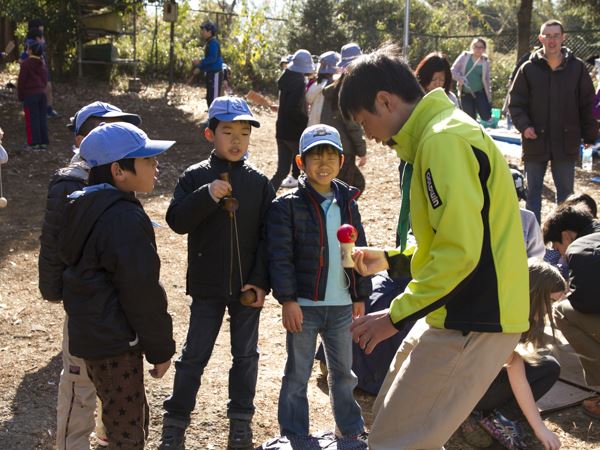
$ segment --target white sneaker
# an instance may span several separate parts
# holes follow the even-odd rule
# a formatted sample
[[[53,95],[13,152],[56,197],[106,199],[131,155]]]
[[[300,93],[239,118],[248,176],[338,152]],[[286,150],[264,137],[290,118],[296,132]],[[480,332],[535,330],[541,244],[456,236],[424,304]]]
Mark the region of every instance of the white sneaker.
[[[288,175],[281,183],[281,187],[286,188],[294,188],[298,186],[298,182],[296,178],[295,179],[292,175]]]

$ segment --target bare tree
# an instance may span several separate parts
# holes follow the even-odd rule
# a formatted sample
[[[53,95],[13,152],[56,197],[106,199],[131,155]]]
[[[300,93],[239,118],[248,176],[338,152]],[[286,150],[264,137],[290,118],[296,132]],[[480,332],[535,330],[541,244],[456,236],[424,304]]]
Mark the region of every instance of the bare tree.
[[[518,26],[518,38],[517,61],[525,54],[530,51],[530,45],[529,40],[531,25],[533,0],[521,0],[519,9],[517,14]]]

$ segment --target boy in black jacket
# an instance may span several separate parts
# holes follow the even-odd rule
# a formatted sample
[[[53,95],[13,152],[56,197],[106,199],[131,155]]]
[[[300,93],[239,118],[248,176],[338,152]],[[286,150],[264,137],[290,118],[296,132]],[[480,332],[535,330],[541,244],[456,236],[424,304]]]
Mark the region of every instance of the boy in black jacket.
[[[174,141],[150,140],[142,130],[128,123],[116,122],[101,125],[90,132],[81,143],[80,155],[90,166],[89,186],[70,195],[65,211],[65,221],[59,237],[59,255],[67,266],[63,274],[63,304],[68,316],[69,349],[72,354],[84,359],[87,371],[103,404],[103,420],[107,430],[109,445],[113,448],[143,449],[148,429],[148,407],[144,390],[143,355],[154,367],[149,374],[160,379],[169,367],[175,347],[165,291],[159,281],[160,264],[151,222],[136,197],[134,192],[152,192],[157,171],[156,156],[173,145]]]
[[[359,437],[365,430],[360,407],[352,395],[358,379],[352,372],[352,339],[349,329],[352,319],[364,315],[364,302],[372,292],[370,278],[360,276],[351,269],[343,269],[341,261],[341,252],[336,233],[341,224],[352,224],[358,231],[357,245],[364,245],[366,241],[356,201],[361,192],[334,178],[339,172],[344,159],[340,136],[336,129],[319,123],[306,129],[300,139],[300,154],[295,161],[305,174],[300,178],[298,188],[274,201],[268,215],[267,232],[269,267],[273,294],[283,307],[283,325],[288,332],[286,345],[288,354],[279,400],[278,417],[281,434],[288,436],[305,436],[309,434],[309,412],[307,396],[307,386],[313,364],[317,335],[323,339],[329,376],[330,396],[338,435],[345,437]]]
[[[245,161],[252,127],[261,125],[253,117],[245,101],[235,97],[217,97],[211,105],[205,137],[216,146],[208,159],[188,168],[178,181],[166,218],[170,227],[179,234],[188,234],[188,251],[187,292],[192,298],[190,321],[187,337],[180,357],[175,364],[176,370],[173,393],[164,403],[165,409],[161,449],[183,449],[186,428],[190,422],[190,415],[194,408],[202,374],[210,358],[226,309],[230,316],[232,365],[229,375],[229,400],[226,413],[230,420],[229,444],[230,448],[245,448],[252,445],[252,432],[250,424],[255,409],[253,403],[255,392],[259,357],[257,348],[259,316],[269,285],[262,229],[266,212],[274,196],[274,191],[268,179]],[[240,292],[253,290],[257,299],[247,307],[240,302]],[[223,208],[233,203],[231,196],[237,199],[237,210],[229,212]]]
[[[52,177],[48,189],[46,207],[40,240],[40,250],[38,263],[39,273],[39,289],[43,298],[52,302],[58,302],[62,300],[63,281],[62,276],[66,267],[58,254],[58,238],[62,225],[67,196],[75,191],[83,189],[87,182],[90,168],[77,151],[69,165],[56,171]],[[70,354],[68,335],[68,319],[66,315],[63,330],[62,353],[63,367],[60,376],[57,400],[57,421],[56,444],[59,449],[89,450],[90,446],[89,437],[94,429],[94,410],[96,406],[96,395],[95,388],[88,376],[84,361]],[[140,116],[124,112],[115,106],[101,101],[96,101],[81,108],[66,127],[75,134],[75,147],[79,148],[82,140],[92,130],[103,122],[125,121],[138,126],[141,122]],[[107,444],[106,435],[101,419],[101,408],[98,408],[95,434],[99,442]],[[77,404],[79,408],[73,408],[72,404]]]

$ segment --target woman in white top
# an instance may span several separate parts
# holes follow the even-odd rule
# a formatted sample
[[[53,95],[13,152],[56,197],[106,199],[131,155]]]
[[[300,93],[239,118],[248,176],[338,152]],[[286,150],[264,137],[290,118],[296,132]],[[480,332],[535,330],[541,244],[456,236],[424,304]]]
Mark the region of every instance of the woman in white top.
[[[491,104],[492,98],[491,94],[490,65],[489,60],[485,52],[487,46],[486,41],[482,38],[475,38],[470,45],[471,50],[462,52],[454,62],[451,68],[451,72],[453,77],[457,82],[461,105],[463,110],[476,120],[477,112],[483,121],[488,121],[491,117]]]
[[[436,88],[443,87],[450,100],[452,100],[456,107],[460,107],[457,97],[451,90],[452,79],[449,62],[443,54],[439,52],[432,52],[423,58],[415,70],[415,75],[420,84],[427,93]]]
[[[332,51],[328,51],[319,56],[319,64],[317,72],[317,80],[310,87],[307,91],[305,96],[307,105],[309,109],[309,115],[307,127],[321,122],[321,113],[324,99],[322,93],[323,89],[328,85],[332,83],[334,75],[337,71],[337,65],[340,59],[340,55],[336,52]]]

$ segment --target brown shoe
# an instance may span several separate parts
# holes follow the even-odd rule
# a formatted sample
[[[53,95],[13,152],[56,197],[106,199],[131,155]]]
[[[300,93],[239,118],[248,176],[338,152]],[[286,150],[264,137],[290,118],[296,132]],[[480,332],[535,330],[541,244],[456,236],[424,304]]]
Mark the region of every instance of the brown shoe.
[[[600,396],[597,396],[583,401],[583,412],[589,416],[600,420]]]

